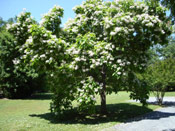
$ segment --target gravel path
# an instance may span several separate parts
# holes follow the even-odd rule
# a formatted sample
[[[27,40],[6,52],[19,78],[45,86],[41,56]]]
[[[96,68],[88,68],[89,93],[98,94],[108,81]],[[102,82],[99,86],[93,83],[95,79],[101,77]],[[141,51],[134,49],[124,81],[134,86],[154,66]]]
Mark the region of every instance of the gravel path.
[[[167,97],[163,99],[165,100],[164,101],[165,107],[161,108],[158,109],[141,117],[132,119],[132,120],[126,122],[121,124],[116,125],[110,128],[104,130],[108,130],[125,131],[175,131],[175,97]],[[153,103],[155,103],[155,98],[150,98],[148,101],[148,102]]]

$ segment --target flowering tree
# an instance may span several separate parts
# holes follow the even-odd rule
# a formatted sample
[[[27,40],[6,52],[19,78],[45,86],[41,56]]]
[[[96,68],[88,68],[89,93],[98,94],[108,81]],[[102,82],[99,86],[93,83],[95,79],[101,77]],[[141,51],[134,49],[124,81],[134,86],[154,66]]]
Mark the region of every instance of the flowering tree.
[[[23,45],[28,38],[30,34],[28,32],[28,26],[32,24],[36,23],[31,17],[29,12],[22,12],[18,17],[18,18],[14,24],[10,21],[7,25],[7,30],[8,28],[10,33],[12,34],[6,33],[7,31],[2,32],[2,39],[0,47],[1,47],[1,63],[4,67],[2,68],[2,74],[1,85],[3,89],[4,96],[10,98],[23,98],[27,97],[37,90],[39,84],[38,79],[38,75],[35,71],[35,70],[30,67],[25,65],[24,63],[20,61],[20,58],[22,58],[23,54],[20,50]],[[17,66],[18,63],[21,62],[21,66]],[[4,72],[3,69],[3,68],[4,68]]]
[[[81,5],[74,8],[76,15],[74,19],[68,21],[64,28],[64,32],[63,34],[60,28],[60,19],[63,14],[63,10],[61,7],[57,6],[50,10],[49,13],[44,16],[40,25],[36,24],[32,24],[28,31],[30,35],[21,48],[21,50],[25,55],[19,59],[24,59],[26,63],[42,70],[51,71],[51,76],[54,81],[54,86],[53,90],[54,94],[53,102],[51,104],[51,109],[55,114],[60,115],[65,111],[72,108],[72,101],[77,100],[80,110],[87,110],[93,112],[95,103],[96,102],[95,95],[100,93],[101,99],[101,113],[107,113],[106,104],[106,92],[111,93],[112,91],[117,92],[121,86],[125,86],[130,87],[127,89],[132,91],[131,96],[132,98],[140,100],[142,103],[146,103],[147,92],[138,81],[134,73],[142,71],[146,65],[147,59],[146,51],[153,45],[158,43],[163,45],[167,42],[166,38],[170,33],[170,29],[167,23],[168,19],[166,17],[165,9],[158,4],[154,5],[149,2],[146,3],[142,2],[134,2],[134,0],[118,0],[111,2],[104,2],[101,0],[87,0]]]
[[[40,26],[44,27],[48,30],[52,32],[52,33],[58,37],[59,37],[59,35],[61,30],[60,26],[61,22],[61,18],[63,15],[63,10],[64,12],[63,8],[62,8],[58,6],[54,6],[48,13],[44,14],[40,23]]]
[[[170,34],[170,29],[167,24],[168,20],[165,15],[165,8],[162,8],[159,4],[155,5],[151,3],[135,2],[132,0],[127,1],[123,0],[118,0],[111,2],[104,2],[101,0],[88,0],[81,5],[74,8],[75,13],[77,14],[75,18],[71,20],[66,24],[65,29],[68,33],[68,42],[72,43],[68,50],[72,58],[73,56],[70,66],[72,69],[80,73],[76,73],[82,78],[86,78],[88,76],[92,76],[93,80],[99,85],[98,92],[101,97],[101,112],[104,113],[106,112],[106,98],[105,94],[106,90],[106,87],[112,87],[113,91],[117,91],[122,83],[122,81],[128,79],[129,89],[134,92],[130,94],[132,98],[141,100],[142,103],[146,102],[145,98],[142,97],[145,95],[140,95],[137,87],[134,83],[138,83],[133,74],[143,70],[146,65],[147,60],[147,56],[146,51],[153,45],[158,43],[163,44],[167,43],[166,37]],[[85,94],[86,90],[80,90]],[[81,101],[86,99],[82,97]]]
[[[25,65],[38,67],[34,69],[40,70],[47,69],[55,67],[54,65],[57,65],[57,57],[59,60],[59,57],[64,55],[61,50],[62,50],[62,46],[65,42],[60,39],[56,39],[59,34],[58,30],[60,30],[60,27],[59,27],[61,19],[63,13],[63,9],[58,6],[56,6],[51,10],[50,10],[48,14],[43,15],[42,21],[41,21],[39,25],[34,21],[30,15],[30,13],[25,11],[21,13],[18,17],[18,19],[17,23],[10,25],[8,25],[7,30],[8,28],[9,32],[13,33],[16,38],[16,43],[18,43],[18,49],[21,53],[21,56],[17,58],[14,60],[14,64],[16,64],[16,66],[21,66],[22,63],[25,63]],[[52,64],[52,66],[48,65]]]

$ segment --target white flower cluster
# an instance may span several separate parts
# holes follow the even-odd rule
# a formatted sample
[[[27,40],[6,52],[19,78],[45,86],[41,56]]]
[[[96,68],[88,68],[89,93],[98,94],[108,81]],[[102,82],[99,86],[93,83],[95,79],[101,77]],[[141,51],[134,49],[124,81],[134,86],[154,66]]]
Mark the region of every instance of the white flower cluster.
[[[111,32],[110,35],[113,36],[117,34],[118,33],[123,30],[121,27],[117,27],[114,29],[115,30]]]
[[[78,70],[79,69],[83,71],[81,72],[87,72],[91,70],[91,69],[95,69],[95,68],[103,65],[104,64],[113,64],[115,59],[114,58],[111,53],[115,48],[115,46],[113,44],[109,43],[104,43],[102,42],[98,43],[94,43],[88,42],[89,46],[91,46],[91,49],[89,50],[77,48],[76,46],[73,46],[67,50],[67,54],[68,54],[74,57],[74,61],[71,63],[69,67],[74,70]]]
[[[22,12],[19,16],[18,14],[17,21],[18,22],[11,24],[7,24],[6,29],[12,33],[14,34],[15,38],[19,40],[23,40],[23,36],[25,38],[28,34],[30,30],[31,24],[35,23],[34,22],[33,18],[29,15],[31,14],[27,12]]]
[[[148,13],[148,7],[146,4],[137,2],[133,2],[132,5],[131,7],[130,5],[130,9],[135,9],[132,11],[125,12],[119,11],[123,9],[121,8],[127,8],[121,4],[126,3],[124,4],[128,3],[127,1],[123,0],[117,0],[116,3],[112,3],[111,6],[111,14],[112,12],[114,16],[109,15],[104,18],[105,24],[105,34],[110,34],[111,36],[115,36],[119,34],[119,33],[123,35],[133,34],[135,32],[135,28],[134,25],[137,24],[137,28],[139,28],[138,25],[141,28],[145,26],[149,28],[152,27],[159,29],[162,24],[162,22],[159,18],[158,16],[150,15]],[[161,33],[164,34],[164,30],[161,30]],[[138,8],[138,12],[137,10]],[[127,40],[127,37],[126,38]]]
[[[25,13],[24,9],[20,14],[19,13],[17,17],[19,18],[25,16],[26,11]]]
[[[136,19],[137,18],[139,22],[140,20],[142,24],[149,27],[153,27],[154,25],[158,23],[162,23],[162,21],[157,17],[159,16],[151,16],[148,14],[142,14],[140,15],[136,15]]]
[[[88,102],[86,101],[89,100],[89,102],[94,101],[92,102],[96,102],[95,94],[99,93],[99,92],[102,88],[102,84],[100,84],[94,81],[93,77],[91,76],[90,76],[85,79],[80,81],[81,86],[80,87],[79,89],[78,87],[78,91],[77,89],[79,95],[78,96],[78,101],[81,103],[84,101]],[[88,99],[89,97],[91,99]]]
[[[61,18],[59,18],[63,16],[63,8],[57,5],[54,6],[54,7],[50,9],[48,13],[47,13],[42,16],[42,20],[40,22],[40,26],[45,26],[46,23],[46,25],[51,22],[52,24],[54,21],[61,22]]]
[[[102,21],[104,13],[103,10],[105,7],[103,3],[104,2],[97,0],[99,1],[94,1],[94,4],[91,3],[93,2],[87,1],[82,4],[82,5],[74,7],[73,9],[75,12],[80,9],[84,11],[84,13],[78,13],[73,20],[70,20],[65,24],[64,28],[67,32],[71,32],[77,34],[82,30],[84,30],[83,26],[85,26],[85,28],[88,26],[94,26],[92,27],[97,26],[95,27],[103,26],[103,19]],[[91,12],[91,15],[89,15],[89,12]],[[92,28],[91,28],[92,31],[94,29]],[[91,21],[91,25],[90,23]],[[90,29],[90,27],[88,28]]]
[[[129,7],[132,9],[142,10],[142,12],[148,13],[148,6],[143,3],[134,2],[136,3],[132,4],[134,5]]]
[[[131,17],[131,14],[126,15],[122,13],[120,13],[116,14],[113,18],[109,18],[107,17],[103,20],[105,20],[105,27],[106,31],[108,30],[110,30],[110,35],[113,36],[117,35],[119,33],[129,34],[129,33],[134,31],[133,23],[134,24],[137,22],[134,20],[135,19]],[[113,28],[111,31],[111,27]],[[106,33],[108,32],[104,32]]]
[[[16,65],[20,63],[20,60],[16,58],[13,60],[13,64]]]
[[[11,27],[12,28],[10,24],[8,24],[7,23],[6,28],[8,31]]]
[[[132,63],[124,59],[120,60],[122,59],[117,59],[116,63],[114,64],[113,65],[114,70],[118,73],[116,74],[120,76],[122,75],[126,75],[126,71],[125,70],[126,66],[130,65]]]
[[[62,51],[61,51],[63,47],[61,46],[66,46],[65,41],[57,38],[54,34],[53,36],[50,31],[48,31],[44,28],[35,25],[29,28],[31,28],[31,31],[36,30],[36,27],[39,32],[40,30],[40,37],[36,36],[38,35],[31,36],[27,39],[25,44],[19,49],[22,53],[23,55],[19,58],[22,59],[26,59],[27,57],[31,59],[30,62],[34,62],[39,61],[46,64],[56,63],[55,57],[59,54],[60,55],[64,55]],[[60,52],[57,54],[55,54],[55,52]]]
[[[147,6],[142,2],[138,2],[123,0],[116,0],[114,1],[115,3],[116,4],[112,3],[110,8],[117,8],[115,9],[120,10],[122,8],[128,7],[125,5],[130,5],[131,3],[133,4],[129,7],[132,11],[132,9],[135,10],[140,10],[138,11],[143,10],[143,12],[148,12],[148,6]]]
[[[68,20],[64,25],[64,29],[67,30],[65,29],[70,29],[74,22],[74,19],[69,18]]]

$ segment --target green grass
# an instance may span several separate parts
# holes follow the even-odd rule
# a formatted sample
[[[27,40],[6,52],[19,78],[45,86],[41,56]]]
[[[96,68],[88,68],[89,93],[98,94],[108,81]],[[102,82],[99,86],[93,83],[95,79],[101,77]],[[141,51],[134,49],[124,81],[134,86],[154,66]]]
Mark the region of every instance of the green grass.
[[[49,110],[49,106],[51,101],[51,94],[44,94],[36,95],[29,99],[17,100],[0,99],[0,130],[5,131],[61,131],[79,131],[100,130],[106,128],[108,128],[118,123],[124,122],[125,120],[141,115],[145,113],[150,112],[155,109],[159,107],[154,105],[150,105],[147,107],[142,107],[141,104],[137,103],[128,103],[129,98],[129,94],[125,92],[121,92],[116,95],[117,94],[108,95],[107,98],[107,108],[109,112],[110,113],[106,116],[102,116],[98,113],[100,108],[99,103],[100,105],[99,96],[98,96],[97,100],[98,100],[96,108],[97,108],[97,114],[95,115],[90,116],[76,115],[78,114],[67,115],[65,119],[60,121],[56,120],[50,112]]]
[[[166,92],[165,95],[165,97],[175,97],[175,92]],[[152,97],[154,97],[154,94],[152,93],[149,95]]]
[[[166,92],[165,95],[167,97],[171,96],[175,97],[175,92]]]

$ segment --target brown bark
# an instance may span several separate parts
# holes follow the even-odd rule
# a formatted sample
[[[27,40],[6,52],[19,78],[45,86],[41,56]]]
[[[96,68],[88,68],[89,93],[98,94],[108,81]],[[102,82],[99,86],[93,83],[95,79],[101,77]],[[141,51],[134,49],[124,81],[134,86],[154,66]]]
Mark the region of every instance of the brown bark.
[[[103,65],[101,74],[102,76],[102,82],[103,84],[102,89],[100,94],[101,98],[101,114],[107,114],[106,101],[106,74],[105,65],[104,67]]]

